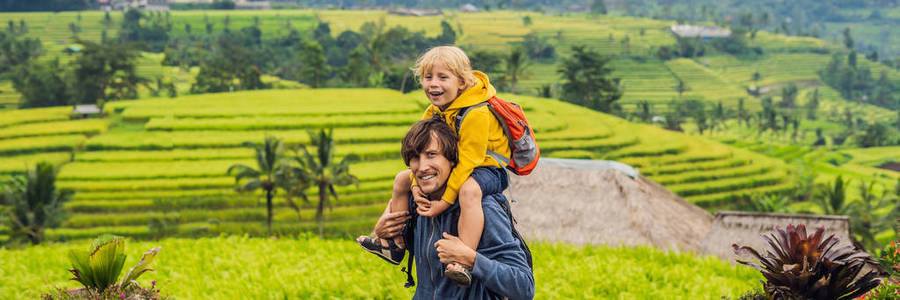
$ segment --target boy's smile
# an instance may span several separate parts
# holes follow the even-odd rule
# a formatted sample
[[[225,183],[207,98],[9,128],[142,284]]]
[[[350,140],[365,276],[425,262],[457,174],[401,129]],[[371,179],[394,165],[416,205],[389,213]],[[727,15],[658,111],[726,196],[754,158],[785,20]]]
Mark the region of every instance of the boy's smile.
[[[458,96],[465,87],[465,83],[440,61],[434,63],[430,71],[426,72],[422,77],[422,84],[424,92],[432,104],[443,110],[447,108]]]

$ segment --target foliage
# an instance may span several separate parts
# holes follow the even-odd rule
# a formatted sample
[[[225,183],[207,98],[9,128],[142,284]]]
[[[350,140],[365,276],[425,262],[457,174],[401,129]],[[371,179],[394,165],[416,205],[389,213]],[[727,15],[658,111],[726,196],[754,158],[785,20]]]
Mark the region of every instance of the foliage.
[[[510,52],[509,55],[504,58],[504,63],[505,69],[503,70],[503,74],[497,82],[497,87],[506,87],[508,84],[508,90],[512,93],[516,93],[516,87],[519,80],[527,76],[527,71],[531,64],[522,48],[518,47],[513,47]]]
[[[262,188],[266,193],[267,221],[267,235],[271,235],[272,212],[273,206],[272,199],[278,187],[284,187],[283,182],[287,174],[283,163],[284,157],[284,143],[282,139],[272,136],[266,136],[265,141],[263,145],[258,145],[248,141],[243,144],[246,147],[254,148],[258,170],[244,164],[235,164],[229,167],[226,173],[230,176],[235,176],[236,190],[243,192],[251,192]],[[245,179],[248,179],[242,183],[240,182]],[[299,210],[294,204],[295,209]]]
[[[12,70],[19,66],[23,66],[32,61],[36,58],[44,54],[45,51],[39,38],[23,37],[20,38],[21,33],[12,31],[0,32],[0,73],[7,72]]]
[[[141,43],[148,50],[154,52],[159,52],[163,50],[169,39],[167,27],[171,27],[171,23],[168,23],[168,19],[164,19],[158,15],[154,16],[153,14],[145,15],[143,11],[131,8],[124,13],[122,24],[118,32],[120,42],[127,43]],[[144,24],[142,24],[142,20],[146,20]]]
[[[311,146],[316,147],[316,156],[311,155],[305,147],[299,147],[299,151],[295,150],[295,154],[290,160],[297,165],[291,168],[290,176],[302,184],[316,186],[318,190],[319,201],[316,210],[316,219],[319,225],[319,236],[323,235],[324,216],[323,212],[326,204],[330,209],[334,209],[329,198],[333,197],[337,202],[338,196],[334,186],[346,186],[352,184],[359,188],[359,181],[355,175],[350,174],[350,164],[359,160],[358,155],[350,154],[342,158],[339,162],[335,162],[335,145],[332,129],[321,129],[317,131],[308,131]]]
[[[897,299],[900,295],[900,251],[897,246],[896,242],[892,242],[879,251],[880,254],[878,260],[881,264],[883,269],[889,274],[882,283],[876,288],[870,291],[858,299],[873,300],[884,300]]]
[[[56,178],[57,170],[52,164],[42,162],[36,164],[34,168],[28,169],[25,175],[16,177],[6,183],[0,195],[0,205],[5,206],[2,217],[6,226],[11,230],[10,239],[13,242],[29,241],[33,244],[39,244],[44,240],[44,228],[53,228],[60,225],[64,217],[62,205],[73,197],[74,191],[67,189],[56,189]]]
[[[610,78],[613,70],[608,64],[612,58],[604,56],[593,50],[588,49],[584,46],[572,46],[573,55],[569,58],[564,59],[557,70],[563,80],[562,88],[563,94],[563,100],[600,111],[609,113],[616,110],[615,101],[619,100],[624,93],[620,78]]]
[[[771,299],[853,299],[876,287],[880,282],[878,271],[870,271],[857,278],[866,263],[874,263],[873,259],[862,250],[857,250],[850,246],[838,246],[839,240],[832,233],[823,239],[824,227],[820,227],[815,233],[807,235],[805,226],[801,224],[796,227],[789,225],[786,230],[779,229],[774,233],[762,236],[771,247],[765,256],[760,255],[758,251],[748,246],[733,245],[735,254],[742,257],[748,257],[752,260],[737,260],[742,264],[747,265],[761,272],[766,279],[762,286]]]
[[[896,225],[895,221],[900,217],[900,206],[897,205],[898,199],[889,194],[887,189],[883,188],[880,194],[876,192],[875,187],[876,182],[872,181],[868,182],[860,182],[859,189],[859,196],[860,200],[851,213],[851,230],[853,234],[859,238],[861,243],[868,249],[875,249],[880,247],[875,239],[876,234],[892,228]]]
[[[148,268],[162,247],[155,247],[144,253],[140,261],[125,274],[121,281],[117,283],[126,259],[125,248],[125,240],[120,237],[109,235],[103,235],[95,239],[88,250],[69,250],[68,257],[72,267],[70,271],[74,276],[73,280],[78,281],[87,289],[102,294],[105,290],[110,288],[128,290],[132,285],[136,285],[136,279],[146,272],[154,270]]]
[[[66,72],[60,65],[58,59],[46,62],[33,62],[16,69],[16,76],[12,78],[13,85],[18,92],[22,94],[23,101],[20,107],[23,108],[46,107],[67,105],[71,102],[71,98],[68,87],[62,75]]]
[[[379,297],[394,299],[411,299],[414,290],[403,288],[404,279],[397,268],[359,250],[358,246],[343,239],[322,239],[306,234],[296,236],[285,236],[277,239],[248,237],[237,235],[192,239],[171,238],[158,241],[129,241],[129,249],[147,249],[158,246],[167,249],[166,254],[157,258],[157,262],[167,266],[176,264],[185,268],[158,268],[154,277],[165,278],[165,287],[171,297],[198,299],[316,298],[361,299]],[[626,247],[582,246],[536,242],[529,245],[535,257],[536,299],[607,299],[630,298],[675,299],[718,299],[722,296],[735,297],[754,286],[755,281],[762,278],[758,272],[730,264],[714,257],[703,257],[690,253],[658,250],[650,247]],[[66,273],[53,271],[68,267],[65,253],[74,246],[70,244],[58,244],[50,246],[46,245],[18,250],[0,249],[0,275],[19,284],[0,285],[0,299],[32,299],[48,285],[73,286]],[[215,261],[215,272],[200,266],[208,266]],[[209,259],[212,253],[221,258],[242,258],[238,259]],[[247,263],[260,260],[267,263]],[[311,272],[320,275],[310,277]]]
[[[147,80],[137,74],[135,61],[139,56],[139,52],[130,45],[109,43],[101,44],[89,41],[80,40],[79,44],[84,45],[81,53],[73,62],[72,74],[74,81],[72,88],[73,103],[94,103],[99,100],[133,99],[137,98],[138,85]]]

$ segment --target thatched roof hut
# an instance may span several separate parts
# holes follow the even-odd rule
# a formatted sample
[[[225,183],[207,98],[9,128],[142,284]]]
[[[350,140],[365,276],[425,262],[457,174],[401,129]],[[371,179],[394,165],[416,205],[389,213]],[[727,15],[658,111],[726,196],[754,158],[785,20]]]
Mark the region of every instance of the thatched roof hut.
[[[518,221],[517,226],[527,240],[561,241],[569,243],[617,246],[621,245],[630,246],[647,245],[662,249],[687,251],[718,256],[733,261],[732,244],[748,245],[761,250],[767,248],[761,235],[775,228],[784,228],[789,224],[805,224],[810,232],[823,225],[827,233],[833,233],[841,240],[841,244],[849,244],[849,218],[845,216],[832,216],[722,211],[713,216],[703,209],[684,200],[660,185],[640,175],[631,167],[617,162],[582,160],[541,158],[538,167],[528,176],[511,176],[511,185],[508,196],[518,201],[512,203],[513,214]]]
[[[527,176],[511,176],[510,195],[518,201],[512,204],[514,215],[518,219],[517,227],[528,240],[560,241],[578,244],[625,245],[629,246],[646,245],[666,249],[702,252],[702,242],[709,232],[713,219],[711,215],[702,209],[685,201],[658,184],[640,175],[630,167],[614,162],[542,158],[533,173]]]

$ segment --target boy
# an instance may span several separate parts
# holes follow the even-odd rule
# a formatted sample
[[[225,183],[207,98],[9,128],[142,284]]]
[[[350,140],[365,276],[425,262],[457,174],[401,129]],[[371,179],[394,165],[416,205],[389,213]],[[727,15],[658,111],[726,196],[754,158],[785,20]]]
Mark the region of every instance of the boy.
[[[484,222],[481,200],[483,193],[497,193],[502,191],[482,191],[483,186],[500,186],[476,181],[471,175],[478,167],[497,168],[504,168],[493,156],[511,157],[508,141],[499,122],[486,106],[470,107],[486,101],[496,95],[496,91],[484,73],[472,70],[469,59],[461,49],[451,46],[441,46],[430,49],[419,58],[413,70],[418,78],[431,105],[426,109],[422,119],[439,118],[459,133],[458,150],[459,162],[450,172],[446,188],[439,201],[430,201],[418,186],[422,183],[427,184],[436,179],[438,174],[425,172],[414,177],[408,170],[399,173],[395,178],[390,207],[391,212],[405,211],[409,209],[408,196],[412,194],[416,201],[426,205],[418,205],[417,211],[419,215],[427,217],[437,216],[452,206],[459,197],[460,213],[458,224],[459,237],[466,246],[476,250],[482,233]],[[356,240],[364,248],[394,264],[399,264],[403,257],[405,247],[401,236],[385,241],[377,238],[362,236]],[[471,275],[467,272],[471,267],[455,263],[448,265],[445,275],[464,287],[471,283]],[[503,180],[494,172],[479,172],[482,181]],[[465,117],[459,123],[457,119],[460,110],[467,109]]]

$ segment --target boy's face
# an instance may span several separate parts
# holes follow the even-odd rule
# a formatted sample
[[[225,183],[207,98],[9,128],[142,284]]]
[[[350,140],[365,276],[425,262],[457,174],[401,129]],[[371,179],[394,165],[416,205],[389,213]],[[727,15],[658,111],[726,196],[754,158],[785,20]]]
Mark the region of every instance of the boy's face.
[[[422,77],[422,85],[425,93],[432,104],[443,110],[447,108],[458,96],[461,90],[465,89],[465,83],[441,62],[436,62],[429,71],[425,72]]]
[[[424,193],[431,194],[444,188],[452,168],[452,164],[443,154],[434,132],[432,134],[431,141],[419,155],[410,159],[409,166],[411,171],[415,177],[418,185]]]

